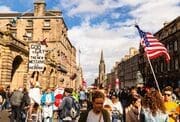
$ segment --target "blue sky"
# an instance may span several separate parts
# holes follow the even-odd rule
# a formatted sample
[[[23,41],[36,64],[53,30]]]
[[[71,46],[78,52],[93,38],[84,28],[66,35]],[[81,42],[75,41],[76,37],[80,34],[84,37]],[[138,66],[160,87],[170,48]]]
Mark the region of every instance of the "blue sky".
[[[137,32],[133,25],[137,22],[143,31],[148,31],[154,33],[162,28],[164,22],[169,22],[173,20],[179,16],[180,10],[180,0],[46,0],[47,10],[61,10],[66,24],[68,28],[68,36],[73,45],[77,48],[81,50],[81,63],[83,70],[83,74],[86,81],[91,84],[98,75],[98,67],[100,59],[100,51],[103,50],[106,67],[106,72],[110,72],[114,65],[116,61],[120,61],[123,56],[128,53],[130,47],[134,47],[138,48],[139,42],[139,37]],[[32,11],[33,5],[33,0],[0,0],[0,12],[21,12]]]

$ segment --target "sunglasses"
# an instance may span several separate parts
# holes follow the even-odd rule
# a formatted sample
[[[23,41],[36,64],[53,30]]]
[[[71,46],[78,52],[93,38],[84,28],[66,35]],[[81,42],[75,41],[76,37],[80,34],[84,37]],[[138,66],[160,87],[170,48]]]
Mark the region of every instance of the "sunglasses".
[[[164,96],[171,96],[171,94],[164,94]]]

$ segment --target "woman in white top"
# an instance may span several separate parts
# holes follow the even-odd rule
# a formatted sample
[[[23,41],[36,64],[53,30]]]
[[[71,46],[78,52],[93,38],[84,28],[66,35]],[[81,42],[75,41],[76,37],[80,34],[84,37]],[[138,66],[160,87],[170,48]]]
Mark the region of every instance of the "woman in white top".
[[[113,102],[112,109],[112,121],[115,122],[121,122],[122,121],[123,109],[122,105],[118,98],[118,95],[114,92],[111,96],[112,104]]]

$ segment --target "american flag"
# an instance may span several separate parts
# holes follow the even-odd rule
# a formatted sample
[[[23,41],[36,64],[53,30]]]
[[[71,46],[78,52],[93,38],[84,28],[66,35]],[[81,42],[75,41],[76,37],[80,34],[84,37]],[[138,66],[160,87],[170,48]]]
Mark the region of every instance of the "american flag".
[[[144,32],[140,29],[138,25],[135,25],[135,26],[138,30],[139,34],[141,38],[141,44],[144,48],[145,54],[146,52],[147,57],[149,57],[149,59],[154,59],[159,57],[160,56],[164,56],[167,62],[169,62],[170,58],[170,57],[167,50],[163,44],[150,33],[148,32]]]

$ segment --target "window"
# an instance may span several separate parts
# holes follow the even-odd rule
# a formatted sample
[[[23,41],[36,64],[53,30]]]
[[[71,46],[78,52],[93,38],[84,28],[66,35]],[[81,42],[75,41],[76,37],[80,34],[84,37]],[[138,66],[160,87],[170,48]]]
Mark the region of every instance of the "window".
[[[157,64],[155,64],[155,68],[154,69],[155,73],[157,73]]]
[[[176,32],[177,28],[175,24],[172,29],[172,33]]]
[[[169,44],[167,44],[167,50],[169,53]]]
[[[177,44],[178,46],[177,41],[178,40],[174,41],[174,51],[177,51],[178,49],[178,48]]]
[[[179,69],[179,65],[178,58],[176,58],[175,61],[175,70],[178,70]]]
[[[60,55],[60,51],[58,49],[57,54],[58,58]]]
[[[50,20],[45,20],[44,23],[44,27],[50,27]]]
[[[28,40],[32,40],[33,33],[31,32],[33,31],[27,31],[26,34],[28,38]]]
[[[33,25],[33,21],[31,20],[27,20],[27,25],[28,27],[32,27]]]
[[[172,41],[169,45],[169,51],[172,52],[174,47],[174,45]]]
[[[171,65],[171,70],[174,70],[175,68],[175,62],[176,61],[172,60]]]
[[[170,61],[167,65],[167,71],[170,71]]]
[[[1,32],[0,34],[0,38],[3,38],[3,34]]]
[[[163,67],[164,69],[163,64],[162,62],[161,65],[161,69],[160,69],[162,73],[163,71]]]
[[[12,32],[12,36],[15,37],[17,36],[17,33],[16,32]]]

